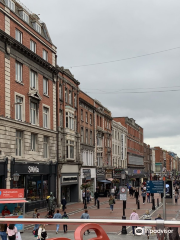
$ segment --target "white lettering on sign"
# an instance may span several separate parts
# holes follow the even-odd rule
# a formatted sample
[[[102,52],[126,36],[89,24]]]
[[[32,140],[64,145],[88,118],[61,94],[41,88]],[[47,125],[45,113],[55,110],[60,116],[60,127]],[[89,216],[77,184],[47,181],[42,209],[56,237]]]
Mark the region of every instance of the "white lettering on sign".
[[[39,168],[36,166],[28,166],[28,173],[39,173]]]

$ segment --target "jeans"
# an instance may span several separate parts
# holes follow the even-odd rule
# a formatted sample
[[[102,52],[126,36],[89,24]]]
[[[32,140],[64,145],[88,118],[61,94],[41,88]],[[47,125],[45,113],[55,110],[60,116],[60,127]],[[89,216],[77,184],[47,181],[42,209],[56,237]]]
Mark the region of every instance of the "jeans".
[[[89,199],[91,198],[87,197],[87,203],[89,203]]]
[[[94,198],[95,200],[95,206],[96,204],[96,203],[98,199],[99,198]]]
[[[151,203],[150,202],[150,196],[147,196],[147,202]]]
[[[35,230],[39,228],[39,224],[35,224],[33,231],[34,230]]]
[[[56,232],[58,232],[59,228],[60,225],[58,223],[56,226]]]
[[[0,232],[0,237],[1,235],[2,240],[7,240],[7,236],[6,232]]]
[[[63,225],[64,233],[67,232],[67,225]]]
[[[135,236],[135,230],[136,226],[132,226],[132,231]]]
[[[113,212],[113,205],[114,204],[110,205],[110,208]]]

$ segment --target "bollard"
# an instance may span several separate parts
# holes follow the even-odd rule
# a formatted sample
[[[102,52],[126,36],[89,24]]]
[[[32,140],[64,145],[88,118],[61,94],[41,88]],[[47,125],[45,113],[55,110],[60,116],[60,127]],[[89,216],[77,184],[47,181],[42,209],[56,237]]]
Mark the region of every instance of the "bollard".
[[[100,207],[100,203],[98,199],[97,201],[97,209],[101,208]]]
[[[159,198],[157,198],[157,207],[159,207]]]
[[[152,210],[155,210],[155,199],[153,197],[152,202]]]
[[[137,204],[137,209],[140,209],[140,201],[138,199]]]

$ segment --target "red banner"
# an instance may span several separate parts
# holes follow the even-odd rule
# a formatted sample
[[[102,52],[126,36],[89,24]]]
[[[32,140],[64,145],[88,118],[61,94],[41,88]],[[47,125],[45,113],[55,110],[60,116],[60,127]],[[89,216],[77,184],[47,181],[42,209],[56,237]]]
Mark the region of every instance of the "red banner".
[[[0,189],[0,199],[5,199],[20,198],[24,198],[24,189]]]

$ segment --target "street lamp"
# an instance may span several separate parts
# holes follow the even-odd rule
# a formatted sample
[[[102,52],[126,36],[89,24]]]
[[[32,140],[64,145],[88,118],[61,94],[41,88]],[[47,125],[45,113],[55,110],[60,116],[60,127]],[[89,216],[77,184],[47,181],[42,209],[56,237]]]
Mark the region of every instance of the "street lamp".
[[[125,186],[125,183],[126,175],[124,171],[122,171],[121,174],[122,186]],[[125,220],[126,220],[125,212],[126,204],[126,200],[123,200],[123,214],[122,219]],[[126,226],[122,226],[122,234],[127,234]]]
[[[16,172],[17,173],[15,173],[11,176],[13,176],[13,181],[16,182],[16,186],[17,188],[17,183],[19,180],[20,175]]]

